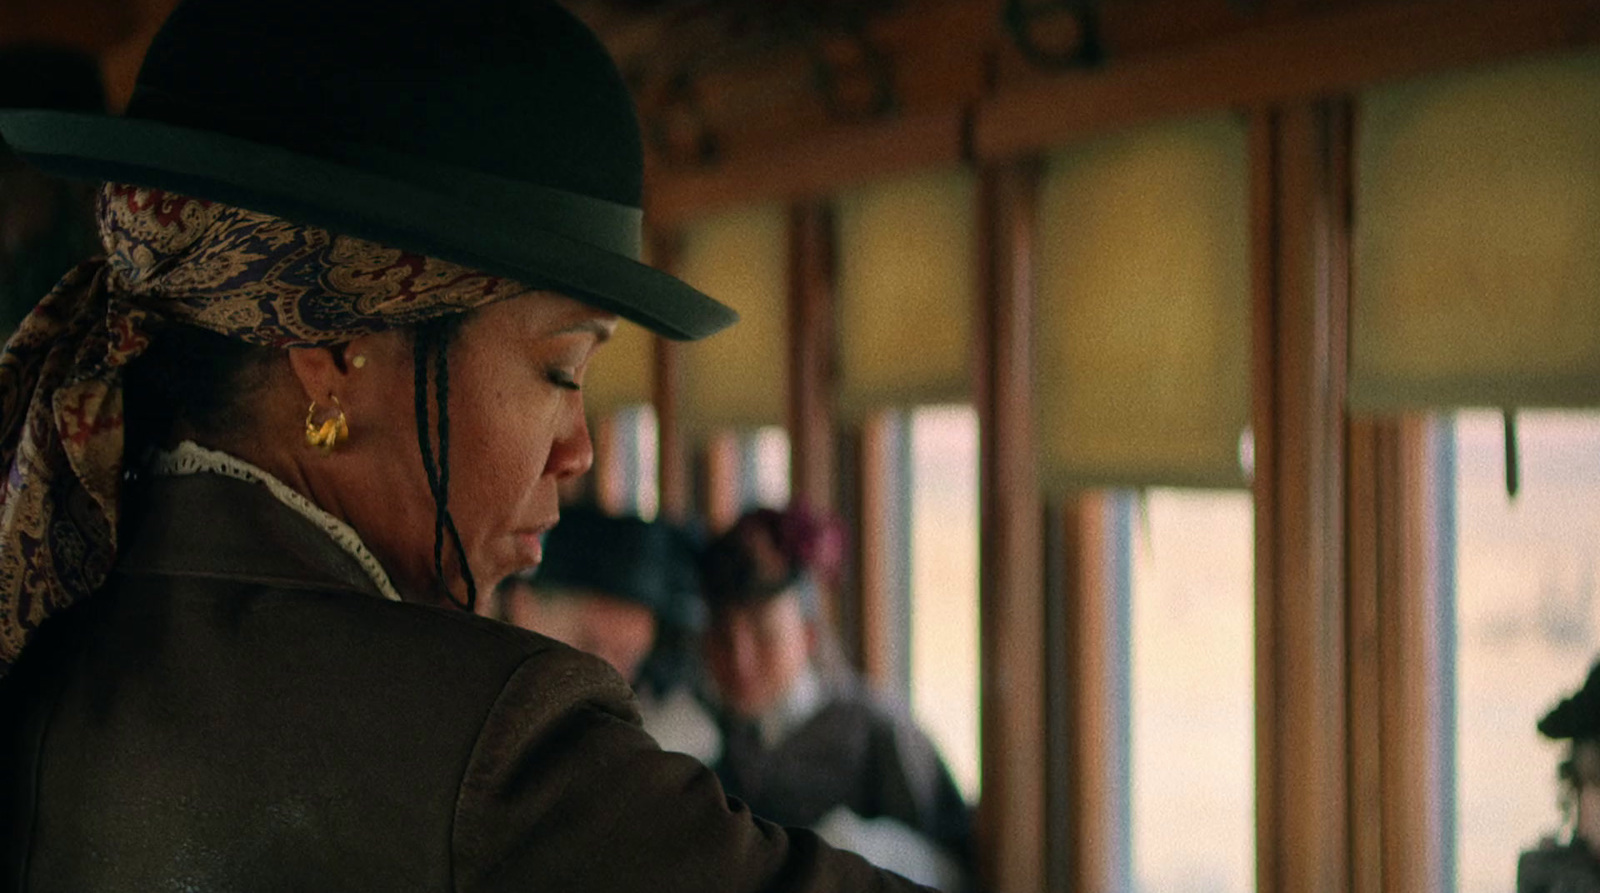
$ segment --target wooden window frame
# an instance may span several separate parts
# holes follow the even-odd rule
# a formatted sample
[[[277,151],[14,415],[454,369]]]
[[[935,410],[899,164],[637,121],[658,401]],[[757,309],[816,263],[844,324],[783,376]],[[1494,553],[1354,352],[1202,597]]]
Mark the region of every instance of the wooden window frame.
[[[975,392],[980,424],[983,801],[980,805],[981,869],[984,886],[1008,891],[1097,890],[1097,843],[1080,817],[1096,809],[1085,778],[1096,763],[1083,742],[1105,702],[1080,673],[1063,683],[1046,672],[1090,661],[1101,580],[1091,561],[1103,538],[1088,502],[1042,508],[1032,463],[1029,407],[1033,154],[1052,146],[1145,121],[1232,108],[1251,114],[1254,495],[1256,551],[1257,889],[1378,893],[1439,889],[1449,876],[1449,818],[1438,798],[1420,795],[1448,774],[1435,738],[1445,731],[1406,721],[1435,694],[1443,668],[1434,620],[1444,608],[1432,580],[1428,432],[1418,420],[1349,418],[1343,400],[1350,283],[1351,93],[1367,84],[1600,43],[1600,3],[1589,0],[1405,1],[1287,8],[1267,25],[1098,71],[1072,73],[982,98],[960,110],[831,132],[776,157],[731,162],[692,174],[666,174],[653,206],[669,221],[690,219],[708,209],[778,196],[791,200],[791,433],[795,456],[833,461],[827,353],[831,275],[822,196],[846,184],[965,159],[981,168],[979,352]],[[869,569],[884,547],[862,526],[860,593],[852,617],[869,676],[883,677],[887,652],[883,586]],[[661,346],[657,407],[662,423],[662,507],[669,515],[686,512],[685,450],[673,448],[671,344]],[[875,434],[861,432],[850,504],[863,510],[885,497],[865,458]],[[829,468],[796,466],[796,489],[830,505],[839,481]],[[1064,606],[1045,603],[1046,544],[1071,595]]]

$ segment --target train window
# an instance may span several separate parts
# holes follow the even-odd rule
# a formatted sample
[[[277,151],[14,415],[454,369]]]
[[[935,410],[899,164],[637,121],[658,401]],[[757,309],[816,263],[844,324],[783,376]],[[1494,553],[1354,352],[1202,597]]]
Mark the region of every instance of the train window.
[[[757,508],[783,508],[790,501],[790,445],[787,431],[779,426],[766,426],[740,436],[740,503],[742,511]]]
[[[759,508],[784,508],[790,500],[790,450],[787,432],[777,425],[748,429],[725,429],[706,438],[700,471],[701,509],[709,533],[714,536],[732,526],[744,512]]]
[[[622,515],[633,515],[652,520],[659,510],[658,451],[659,442],[656,414],[651,404],[637,404],[617,410],[607,421],[612,428],[611,455],[597,456],[597,460],[612,463],[613,473],[605,478],[610,492],[601,494],[601,504],[607,511]]]
[[[1442,437],[1440,472],[1455,478],[1439,508],[1443,529],[1454,532],[1454,561],[1443,561],[1455,577],[1455,667],[1455,867],[1462,893],[1485,893],[1513,888],[1518,852],[1557,830],[1560,819],[1556,775],[1562,748],[1536,735],[1535,722],[1556,700],[1580,686],[1600,644],[1596,626],[1596,594],[1600,536],[1600,412],[1528,412],[1517,415],[1521,486],[1515,498],[1507,495],[1503,420],[1499,412],[1462,412]]]
[[[978,421],[971,406],[938,406],[911,410],[909,419],[910,595],[910,690],[913,715],[935,741],[968,802],[975,802],[979,791],[979,584]]]
[[[1137,500],[1129,522],[1119,526],[1128,541],[1130,604],[1130,775],[1131,859],[1135,890],[1168,893],[1240,893],[1254,888],[1254,675],[1253,510],[1249,492],[1157,489]]]

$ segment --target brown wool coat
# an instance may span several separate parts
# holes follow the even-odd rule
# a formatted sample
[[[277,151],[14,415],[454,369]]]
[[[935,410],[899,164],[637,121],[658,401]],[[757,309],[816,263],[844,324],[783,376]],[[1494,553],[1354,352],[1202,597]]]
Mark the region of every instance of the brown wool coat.
[[[119,569],[103,591],[44,627],[0,687],[0,892],[90,891],[757,891],[912,890],[912,884],[820,843],[812,834],[769,825],[726,796],[712,773],[690,758],[662,752],[640,728],[629,688],[601,662],[544,638],[462,613],[381,600],[357,563],[320,531],[255,485],[210,474],[155,481],[135,518]]]

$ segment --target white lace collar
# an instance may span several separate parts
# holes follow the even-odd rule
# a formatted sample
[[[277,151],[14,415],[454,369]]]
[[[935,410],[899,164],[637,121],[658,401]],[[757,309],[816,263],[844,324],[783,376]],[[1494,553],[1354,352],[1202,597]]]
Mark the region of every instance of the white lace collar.
[[[212,473],[263,485],[276,499],[323,530],[337,545],[355,559],[384,597],[394,601],[401,600],[387,573],[363,543],[356,531],[347,524],[318,507],[308,499],[268,472],[230,454],[200,446],[192,441],[183,441],[172,451],[156,450],[145,465],[148,472],[158,476],[178,476],[203,473]]]

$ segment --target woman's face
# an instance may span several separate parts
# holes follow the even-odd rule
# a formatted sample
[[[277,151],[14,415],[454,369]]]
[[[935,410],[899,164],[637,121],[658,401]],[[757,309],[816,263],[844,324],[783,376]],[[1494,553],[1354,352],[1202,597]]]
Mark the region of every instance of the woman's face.
[[[589,469],[593,457],[580,390],[590,357],[616,326],[616,317],[560,295],[537,293],[488,305],[466,315],[448,349],[449,505],[479,590],[485,592],[510,573],[536,565],[541,557],[540,537],[558,521],[558,484]],[[356,339],[344,350],[339,398],[348,416],[350,436],[309,478],[314,491],[321,481],[329,492],[312,492],[314,500],[351,524],[409,598],[432,600],[438,596],[434,569],[435,511],[418,444],[412,340],[401,332],[388,332]],[[465,597],[465,586],[447,539],[445,572],[457,597]],[[428,393],[430,438],[438,421],[431,386]]]
[[[792,594],[784,594],[755,604],[720,607],[714,612],[705,643],[708,667],[724,704],[736,714],[749,717],[759,716],[778,704],[808,665],[814,644],[814,631],[804,616],[799,598]]]

